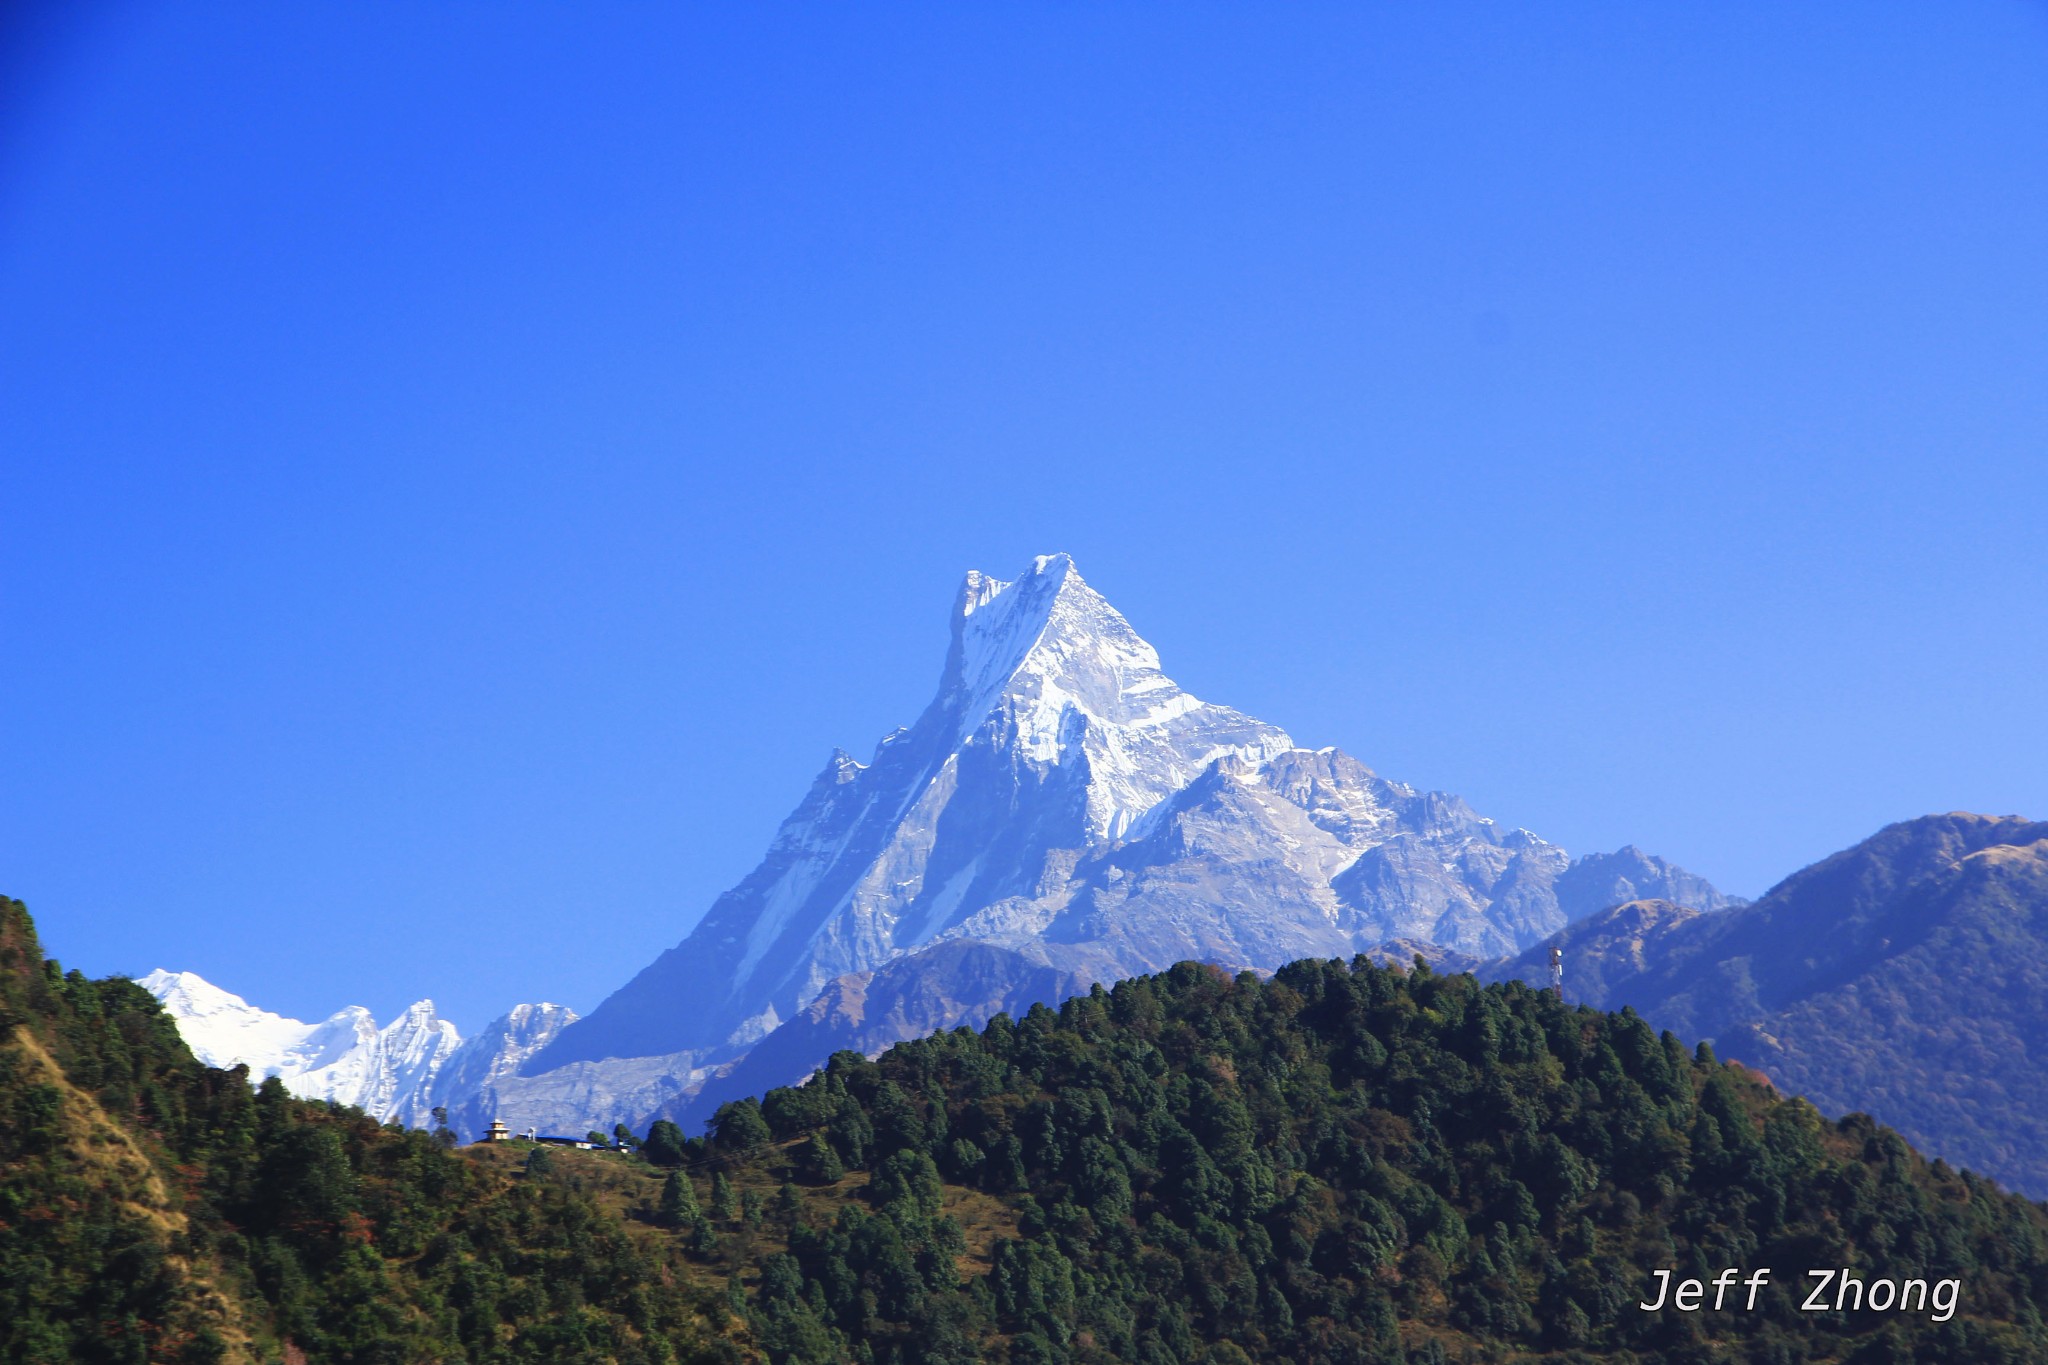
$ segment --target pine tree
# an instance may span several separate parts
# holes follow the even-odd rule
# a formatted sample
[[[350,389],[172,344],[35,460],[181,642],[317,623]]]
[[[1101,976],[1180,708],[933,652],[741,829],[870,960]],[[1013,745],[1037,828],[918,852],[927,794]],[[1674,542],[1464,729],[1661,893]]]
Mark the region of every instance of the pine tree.
[[[658,1213],[663,1226],[677,1229],[693,1226],[702,1216],[689,1176],[680,1171],[673,1171],[666,1178],[661,1192]]]
[[[830,1184],[840,1181],[845,1173],[843,1164],[836,1149],[823,1132],[814,1132],[803,1150],[802,1165],[806,1177],[815,1183]]]
[[[720,1172],[713,1175],[711,1192],[710,1213],[717,1221],[729,1223],[735,1218],[738,1208],[735,1192],[724,1174]]]
[[[738,1270],[729,1274],[726,1290],[727,1307],[737,1316],[743,1319],[747,1316],[747,1300],[744,1292],[742,1279]]]
[[[764,1118],[758,1101],[750,1097],[720,1106],[712,1119],[712,1143],[719,1150],[732,1153],[747,1153],[765,1145],[772,1140],[772,1133]]]
[[[682,1164],[685,1158],[685,1139],[681,1130],[674,1122],[664,1119],[653,1124],[641,1150],[646,1159],[657,1165],[674,1167]]]

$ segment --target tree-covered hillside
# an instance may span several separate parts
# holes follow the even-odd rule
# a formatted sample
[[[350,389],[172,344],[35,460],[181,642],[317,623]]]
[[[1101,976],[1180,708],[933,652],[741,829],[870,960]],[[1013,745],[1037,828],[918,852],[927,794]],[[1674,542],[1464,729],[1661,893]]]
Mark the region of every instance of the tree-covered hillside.
[[[1660,1026],[1703,1039],[1829,1111],[1864,1110],[1894,1126],[1919,1148],[1981,1171],[2033,1197],[2048,1197],[2048,1072],[2039,1053],[2048,1030],[2048,823],[1952,812],[1896,824],[1792,876],[1748,907],[1705,914],[1653,902],[1618,906],[1574,925],[1556,938],[1565,952],[1568,995],[1605,1009],[1630,1005]],[[1544,979],[1548,944],[1515,959],[1485,966],[1481,974]]]
[[[870,1173],[867,1200],[818,1219],[800,1190],[789,1200],[787,1250],[742,1267],[760,1340],[783,1359],[869,1352],[875,1359],[1061,1361],[1514,1359],[1981,1361],[2048,1359],[2048,1245],[2042,1209],[1912,1155],[1897,1136],[1858,1116],[1836,1124],[1636,1018],[1573,1008],[1518,984],[1482,988],[1473,978],[1309,961],[1262,982],[1189,965],[988,1026],[898,1046],[875,1063],[844,1053],[803,1087],[728,1106],[700,1155],[713,1180],[783,1175],[825,1189],[840,1166]],[[1877,1278],[1960,1279],[1962,1308],[1949,1323],[1883,1313],[1800,1313],[1789,1294],[1814,1267]],[[1640,1311],[1653,1269],[1707,1277],[1727,1267],[1771,1267],[1774,1286],[1756,1312]],[[986,1273],[960,1278],[961,1230],[941,1210],[949,1185],[996,1196],[1015,1212],[1015,1232],[994,1242]]]
[[[91,983],[43,964],[18,906],[8,905],[0,941],[11,1042],[0,1055],[0,1360],[550,1361],[743,1359],[782,1362],[1572,1362],[2022,1362],[2048,1358],[2048,1213],[1981,1180],[1920,1161],[1896,1135],[1858,1116],[1835,1122],[1635,1018],[1573,1007],[1525,987],[1354,963],[1301,961],[1265,981],[1191,966],[894,1048],[874,1061],[844,1052],[805,1085],[726,1105],[705,1139],[658,1124],[640,1155],[446,1148],[192,1063],[146,995],[123,981]],[[1845,1268],[1864,1281],[1960,1281],[1956,1312],[1799,1311],[1807,1268]],[[1691,1277],[1771,1269],[1757,1311],[1638,1309],[1658,1269]]]
[[[253,1091],[245,1071],[214,1071],[195,1062],[153,997],[129,980],[90,981],[43,959],[24,907],[0,898],[0,1361],[30,1365],[102,1362],[328,1361],[407,1365],[417,1362],[661,1362],[735,1355],[718,1347],[725,1310],[699,1303],[670,1270],[672,1238],[633,1239],[624,1223],[565,1182],[514,1178],[453,1151],[426,1133],[387,1129],[356,1111],[291,1099],[274,1080]]]

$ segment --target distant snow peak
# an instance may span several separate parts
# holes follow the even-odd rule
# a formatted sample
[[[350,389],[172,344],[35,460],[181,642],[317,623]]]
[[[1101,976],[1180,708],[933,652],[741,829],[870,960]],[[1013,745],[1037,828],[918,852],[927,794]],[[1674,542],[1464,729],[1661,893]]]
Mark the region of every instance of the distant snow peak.
[[[224,1068],[246,1063],[258,1080],[291,1065],[304,1070],[304,1060],[321,1050],[312,1044],[317,1033],[323,1039],[335,1032],[262,1010],[194,973],[157,968],[137,982],[156,997],[178,1023],[180,1031],[197,1058],[208,1065]],[[346,1023],[352,1027],[357,1020],[351,1015]],[[328,1025],[344,1017],[338,1014]]]
[[[221,1069],[246,1064],[254,1083],[275,1076],[295,1095],[358,1107],[381,1120],[426,1127],[435,1106],[447,1103],[452,1092],[448,1082],[460,1076],[465,1097],[484,1083],[515,1068],[577,1016],[565,1008],[548,1004],[519,1006],[467,1044],[452,1023],[439,1017],[431,1000],[417,1001],[381,1030],[367,1009],[352,1005],[315,1024],[267,1012],[191,973],[157,969],[138,981],[163,1005],[198,1060]]]

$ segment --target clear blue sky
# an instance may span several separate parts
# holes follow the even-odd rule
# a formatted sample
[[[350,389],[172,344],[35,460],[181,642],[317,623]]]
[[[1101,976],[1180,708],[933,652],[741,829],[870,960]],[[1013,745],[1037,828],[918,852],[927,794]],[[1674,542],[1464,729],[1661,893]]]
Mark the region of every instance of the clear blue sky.
[[[150,6],[12,12],[0,31],[0,889],[30,901],[54,953],[95,973],[179,966],[301,1017],[432,996],[467,1029],[522,999],[590,1006],[682,933],[754,861],[835,743],[861,755],[930,696],[958,575],[1066,549],[1189,686],[1583,852],[1638,842],[1746,894],[1892,820],[1950,807],[2048,815],[2048,9],[2033,3],[1714,5]]]

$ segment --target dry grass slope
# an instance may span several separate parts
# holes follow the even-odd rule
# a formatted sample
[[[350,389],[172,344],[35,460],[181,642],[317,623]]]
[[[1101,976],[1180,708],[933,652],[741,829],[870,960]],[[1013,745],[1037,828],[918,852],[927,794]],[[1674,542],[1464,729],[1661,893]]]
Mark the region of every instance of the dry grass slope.
[[[225,1365],[253,1365],[257,1358],[235,1302],[219,1289],[207,1267],[176,1251],[187,1230],[186,1217],[167,1190],[157,1168],[130,1133],[111,1119],[93,1096],[73,1085],[57,1062],[25,1026],[15,1026],[9,1044],[39,1083],[55,1088],[61,1095],[60,1119],[64,1136],[64,1160],[74,1165],[82,1176],[114,1196],[123,1215],[150,1229],[164,1253],[164,1262],[179,1283],[178,1317],[165,1325],[172,1338],[189,1338],[208,1328],[226,1345]]]

